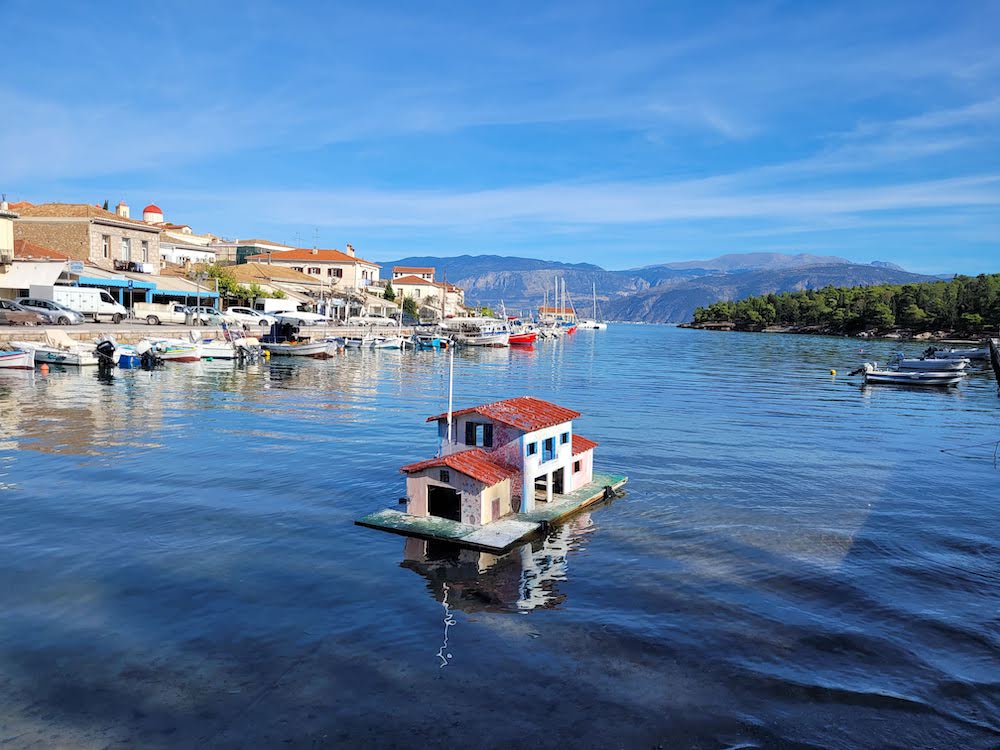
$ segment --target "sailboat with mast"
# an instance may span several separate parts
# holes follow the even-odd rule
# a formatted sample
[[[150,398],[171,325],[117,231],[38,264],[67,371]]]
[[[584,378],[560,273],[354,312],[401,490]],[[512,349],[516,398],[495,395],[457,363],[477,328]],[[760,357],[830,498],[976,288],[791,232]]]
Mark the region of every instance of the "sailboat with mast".
[[[598,316],[596,294],[596,283],[593,284],[593,318],[581,320],[578,323],[578,328],[586,330],[607,330],[607,323],[599,320]]]

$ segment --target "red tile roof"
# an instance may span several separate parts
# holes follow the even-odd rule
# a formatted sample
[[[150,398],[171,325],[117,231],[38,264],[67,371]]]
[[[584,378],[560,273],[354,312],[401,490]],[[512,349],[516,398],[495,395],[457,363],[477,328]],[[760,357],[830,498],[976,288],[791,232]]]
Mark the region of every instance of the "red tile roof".
[[[574,433],[572,436],[572,455],[576,456],[580,454],[593,449],[598,446],[598,443]]]
[[[433,274],[437,270],[433,267],[412,267],[396,266],[392,269],[394,273],[412,274],[427,273]]]
[[[478,448],[463,451],[414,463],[401,467],[402,473],[413,473],[440,466],[449,468],[491,486],[519,474],[517,470],[497,462],[492,459],[490,454]]]
[[[431,281],[412,275],[402,276],[391,280],[393,284],[400,285],[398,284],[408,285],[412,284],[419,285],[423,285],[438,286],[435,282]]]
[[[276,251],[270,254],[272,260],[287,261],[313,261],[362,263],[373,266],[380,267],[376,264],[358,257],[349,255],[336,249],[319,249],[315,250],[307,248],[296,248],[292,250]],[[267,260],[267,253],[249,256],[247,260]]]
[[[523,396],[452,412],[455,417],[472,413],[476,413],[498,422],[512,426],[526,432],[531,432],[572,420],[581,416],[581,413],[533,397]],[[447,413],[427,418],[427,422],[447,419]]]
[[[64,261],[69,260],[69,256],[63,253],[36,244],[22,239],[14,240],[14,258],[24,260],[51,260]]]

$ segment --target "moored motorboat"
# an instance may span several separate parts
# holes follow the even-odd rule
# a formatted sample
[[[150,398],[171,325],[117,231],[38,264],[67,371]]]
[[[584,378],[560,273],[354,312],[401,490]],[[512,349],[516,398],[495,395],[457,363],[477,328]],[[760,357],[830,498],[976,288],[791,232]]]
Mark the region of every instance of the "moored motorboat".
[[[403,346],[403,336],[390,336],[388,337],[376,336],[371,346],[376,349],[401,349]]]
[[[35,363],[56,364],[71,366],[95,366],[99,363],[94,344],[84,344],[69,337],[65,332],[57,330],[47,330],[41,342],[11,342],[16,348],[33,350]]]
[[[334,356],[336,349],[335,342],[301,340],[295,341],[271,342],[262,340],[260,344],[262,348],[266,350],[275,356],[295,356],[317,358],[328,358]]]
[[[964,375],[961,371],[915,371],[879,370],[877,363],[865,363],[859,370],[852,374],[859,372],[863,374],[864,384],[890,384],[914,386],[950,386],[957,385],[962,379]]]
[[[469,317],[448,319],[442,322],[441,327],[456,344],[470,346],[503,347],[509,346],[510,331],[506,321],[490,318],[475,318]]]
[[[905,358],[902,353],[898,353],[893,356],[889,364],[899,371],[931,371],[942,372],[949,371],[960,372],[968,366],[970,360],[964,359],[943,359],[921,358]]]
[[[0,369],[8,369],[31,370],[34,366],[34,355],[31,349],[16,349],[0,350]]]
[[[934,347],[930,347],[924,352],[924,356],[929,359],[946,360],[966,359],[971,360],[989,360],[990,354],[989,345],[983,347],[960,349],[950,349],[944,350]]]
[[[165,362],[180,362],[185,363],[198,362],[201,358],[201,347],[200,342],[186,342],[182,340],[161,339],[157,340],[151,339],[143,340],[149,344],[149,351],[153,352],[157,358]]]
[[[360,334],[356,335],[345,335],[343,338],[343,347],[348,348],[367,349],[371,348],[375,342],[375,336],[370,334]]]

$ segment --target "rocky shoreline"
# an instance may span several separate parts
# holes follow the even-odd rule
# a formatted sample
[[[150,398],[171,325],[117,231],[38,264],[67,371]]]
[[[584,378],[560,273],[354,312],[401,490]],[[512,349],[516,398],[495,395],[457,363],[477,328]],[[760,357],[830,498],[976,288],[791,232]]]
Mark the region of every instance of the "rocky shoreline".
[[[962,331],[919,331],[898,327],[886,329],[871,329],[851,334],[820,325],[775,325],[765,326],[740,324],[728,321],[698,323],[690,322],[682,323],[677,327],[701,330],[796,334],[847,337],[866,339],[879,339],[956,344],[977,344],[987,338],[986,334],[977,335]]]

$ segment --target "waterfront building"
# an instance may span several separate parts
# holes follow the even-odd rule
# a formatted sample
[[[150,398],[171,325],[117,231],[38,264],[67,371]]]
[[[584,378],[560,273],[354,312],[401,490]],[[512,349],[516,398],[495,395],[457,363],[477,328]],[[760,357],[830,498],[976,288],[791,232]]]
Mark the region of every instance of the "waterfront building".
[[[323,281],[337,292],[365,292],[373,294],[381,294],[382,288],[377,284],[381,267],[377,264],[358,257],[352,245],[348,244],[344,252],[336,249],[296,248],[270,252],[247,256],[246,261],[283,266]]]
[[[71,259],[85,262],[107,271],[126,270],[149,273],[158,272],[160,263],[159,229],[144,222],[131,219],[128,205],[121,201],[113,212],[88,204],[47,203],[35,205],[23,201],[15,206],[19,215],[14,224],[14,237],[64,254]]]
[[[399,276],[395,275],[399,267],[395,267],[394,277],[391,283],[397,298],[411,297],[416,301],[422,317],[448,318],[464,314],[464,290],[451,284],[435,281],[432,274],[429,280],[423,275],[410,274]],[[415,269],[433,272],[434,269]]]
[[[211,233],[198,234],[194,232],[190,226],[185,224],[177,224],[165,221],[164,214],[161,208],[155,204],[149,204],[143,210],[143,222],[160,229],[160,257],[162,262],[177,265],[204,263],[210,264],[216,262],[216,252],[211,246],[220,239]]]
[[[218,240],[212,243],[211,248],[216,256],[216,262],[227,265],[240,264],[247,262],[252,256],[262,255],[293,250],[293,246],[265,239],[238,239],[234,240]]]
[[[434,282],[436,268],[432,267],[414,267],[394,266],[392,274],[392,280],[408,276],[415,276],[426,281]]]
[[[25,240],[13,240],[11,252],[4,252],[3,210],[0,208],[0,298],[10,299],[30,295],[30,287],[34,285],[51,286],[66,272],[69,259],[65,254],[36,245]],[[3,262],[2,258],[9,258],[9,262]]]
[[[441,444],[440,454],[436,457],[404,466],[400,469],[407,477],[407,514],[416,517],[435,516],[470,525],[488,524],[512,513],[531,513],[538,503],[553,503],[553,496],[573,492],[593,480],[593,450],[598,444],[574,433],[573,422],[581,413],[536,398],[524,396],[459,410],[451,414],[451,435],[447,413],[429,417],[428,422],[437,422]]]
[[[576,311],[571,307],[547,306],[541,306],[538,308],[539,320],[547,322],[566,323],[574,323],[578,322]]]

